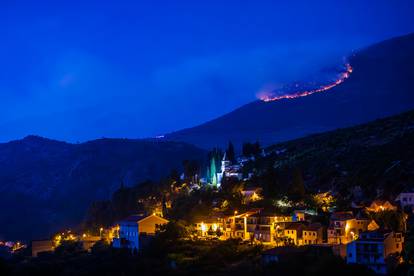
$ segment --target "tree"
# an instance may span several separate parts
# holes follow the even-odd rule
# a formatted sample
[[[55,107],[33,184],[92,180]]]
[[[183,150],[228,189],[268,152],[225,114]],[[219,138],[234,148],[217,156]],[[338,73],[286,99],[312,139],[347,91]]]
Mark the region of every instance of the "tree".
[[[159,226],[159,229],[157,229],[156,234],[152,242],[151,246],[149,246],[149,253],[157,257],[163,256],[169,251],[177,245],[178,241],[189,236],[189,232],[185,225],[182,221],[171,221],[166,224]]]
[[[173,182],[178,182],[180,181],[180,177],[179,172],[175,169],[173,169],[170,173],[170,181]]]
[[[249,143],[244,143],[242,147],[242,152],[245,157],[258,156],[261,152],[261,147],[259,142],[253,143],[251,143],[247,142]]]
[[[87,212],[86,217],[84,224],[84,228],[89,231],[97,233],[99,232],[99,228],[103,226],[108,226],[112,224],[114,219],[113,218],[113,214],[112,205],[110,201],[97,201],[92,203]]]
[[[396,211],[386,210],[383,211],[375,213],[373,213],[373,219],[378,223],[381,228],[388,229],[398,232],[401,232],[405,230],[405,217],[404,213]]]
[[[301,170],[299,168],[295,168],[293,171],[291,185],[289,189],[289,196],[294,200],[300,200],[304,199],[305,195],[305,188]]]
[[[217,180],[216,163],[214,156],[212,159],[211,157],[210,164],[210,181],[213,186],[216,186],[217,184]]]
[[[248,157],[250,157],[252,154],[252,144],[250,143],[243,143],[242,148],[242,152],[243,156]]]
[[[199,165],[197,161],[193,160],[184,160],[183,163],[184,173],[185,177],[190,178],[192,182],[194,182],[194,178],[197,173],[199,170]]]
[[[231,141],[230,141],[228,145],[228,147],[226,153],[227,159],[232,163],[234,163],[236,161],[235,158],[235,152],[234,147]]]
[[[66,241],[62,241],[60,245],[55,249],[54,253],[57,255],[62,256],[75,255],[83,251],[84,251],[83,248],[82,244],[80,242],[76,241],[64,240]]]

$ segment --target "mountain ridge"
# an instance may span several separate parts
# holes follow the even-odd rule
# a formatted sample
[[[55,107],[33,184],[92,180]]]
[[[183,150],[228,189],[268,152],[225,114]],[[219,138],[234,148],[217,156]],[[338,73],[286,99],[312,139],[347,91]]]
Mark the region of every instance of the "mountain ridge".
[[[414,63],[414,33],[407,35],[389,39],[364,48],[351,55],[348,59],[354,71],[346,81],[322,93],[316,93],[305,97],[267,102],[255,101],[238,108],[231,112],[200,125],[171,133],[166,135],[166,140],[183,141],[205,148],[224,145],[230,140],[239,145],[244,142],[257,140],[266,145],[279,141],[284,141],[310,134],[358,124],[399,113],[414,107],[414,86],[410,81],[414,76],[411,68]]]
[[[126,185],[134,185],[147,180],[157,180],[168,175],[174,169],[180,169],[184,160],[197,160],[203,163],[206,152],[194,146],[179,142],[171,142],[154,140],[110,139],[100,139],[78,144],[72,144],[36,136],[28,136],[23,139],[0,144],[0,208],[11,210],[0,214],[0,224],[9,226],[0,230],[0,238],[28,239],[43,237],[62,228],[73,226],[81,222],[87,208],[92,201],[107,199],[122,183]],[[32,228],[30,235],[25,231],[28,227]]]

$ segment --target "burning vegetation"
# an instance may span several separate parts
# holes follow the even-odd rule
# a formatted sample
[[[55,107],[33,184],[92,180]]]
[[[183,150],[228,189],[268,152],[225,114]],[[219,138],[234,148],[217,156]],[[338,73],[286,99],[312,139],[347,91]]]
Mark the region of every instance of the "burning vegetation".
[[[345,67],[345,71],[340,73],[334,82],[327,84],[320,85],[312,84],[305,85],[297,83],[293,84],[293,86],[288,87],[284,87],[282,92],[286,94],[277,95],[279,91],[274,91],[262,92],[258,94],[258,98],[264,102],[268,102],[275,101],[283,99],[292,99],[311,95],[311,94],[323,92],[329,90],[334,87],[344,82],[351,74],[353,70],[350,64],[346,62]],[[310,85],[314,88],[309,88]]]

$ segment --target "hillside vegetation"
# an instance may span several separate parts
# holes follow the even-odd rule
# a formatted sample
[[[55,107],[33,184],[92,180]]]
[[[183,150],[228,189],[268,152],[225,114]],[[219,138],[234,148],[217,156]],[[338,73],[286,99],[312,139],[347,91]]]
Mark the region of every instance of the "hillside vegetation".
[[[299,168],[302,172],[307,188],[313,190],[324,190],[333,189],[339,191],[344,195],[357,197],[364,195],[368,199],[383,195],[394,196],[405,189],[414,188],[414,110],[402,114],[379,120],[359,126],[337,130],[273,145],[266,149],[268,155],[249,165],[257,170],[260,176],[268,172],[270,165],[277,176],[294,168]]]
[[[0,208],[9,211],[0,213],[0,225],[8,225],[0,228],[0,238],[17,239],[43,238],[60,229],[80,223],[84,217],[86,210],[93,201],[98,200],[109,199],[112,194],[122,183],[126,186],[131,186],[146,180],[157,180],[168,175],[175,169],[181,170],[183,160],[204,160],[205,152],[193,146],[182,143],[166,142],[151,140],[110,139],[101,139],[79,144],[72,144],[56,141],[34,136],[29,136],[21,140],[0,144]],[[25,231],[28,227],[32,231]]]

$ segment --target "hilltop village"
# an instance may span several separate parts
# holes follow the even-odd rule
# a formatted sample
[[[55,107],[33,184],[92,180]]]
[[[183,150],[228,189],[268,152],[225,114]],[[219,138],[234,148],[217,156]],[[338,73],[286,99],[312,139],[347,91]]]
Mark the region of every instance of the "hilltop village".
[[[65,230],[48,239],[34,241],[26,248],[15,243],[10,245],[14,254],[30,249],[33,259],[49,258],[58,252],[93,252],[102,247],[112,250],[120,250],[131,257],[146,258],[153,256],[162,259],[167,271],[179,271],[184,268],[204,266],[211,254],[223,255],[223,259],[232,259],[220,268],[227,272],[242,264],[248,266],[249,270],[265,272],[275,265],[279,270],[285,265],[292,269],[299,269],[293,264],[303,262],[305,268],[316,263],[319,258],[326,258],[332,262],[334,267],[343,266],[345,272],[361,269],[367,273],[387,274],[398,270],[414,261],[413,234],[414,191],[403,190],[394,197],[373,195],[365,196],[357,186],[354,190],[355,195],[346,197],[336,190],[312,190],[304,184],[303,174],[298,167],[290,170],[285,184],[273,182],[278,178],[266,169],[260,173],[261,168],[267,168],[266,160],[271,156],[282,156],[286,154],[286,149],[263,150],[258,143],[245,143],[240,156],[236,156],[234,148],[231,142],[225,151],[212,150],[205,164],[201,165],[194,161],[184,161],[182,175],[173,170],[169,178],[156,183],[146,182],[133,187],[125,187],[122,183],[110,201],[95,202],[90,208],[83,224],[75,229]],[[229,248],[223,254],[223,247]]]

